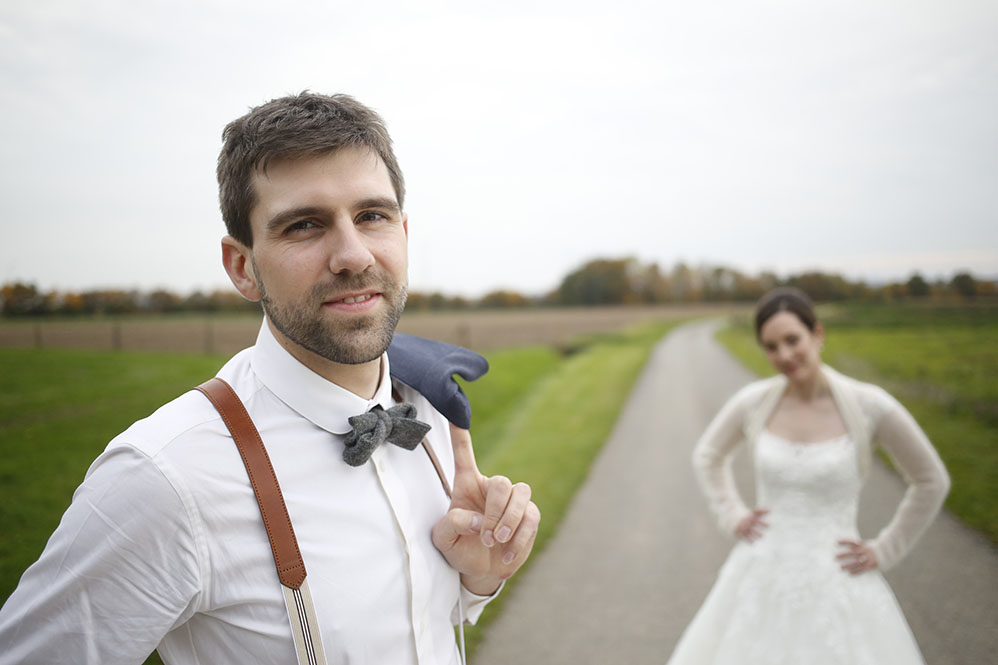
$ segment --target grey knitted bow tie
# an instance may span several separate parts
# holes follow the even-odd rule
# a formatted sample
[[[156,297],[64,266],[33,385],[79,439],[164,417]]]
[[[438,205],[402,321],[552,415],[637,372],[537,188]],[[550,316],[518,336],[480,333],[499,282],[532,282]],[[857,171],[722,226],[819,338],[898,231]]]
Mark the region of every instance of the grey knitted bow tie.
[[[377,447],[385,441],[408,450],[413,450],[432,427],[414,418],[417,414],[415,406],[409,403],[400,403],[385,410],[378,404],[367,412],[347,419],[353,429],[346,437],[343,459],[352,466],[359,466],[366,462]]]

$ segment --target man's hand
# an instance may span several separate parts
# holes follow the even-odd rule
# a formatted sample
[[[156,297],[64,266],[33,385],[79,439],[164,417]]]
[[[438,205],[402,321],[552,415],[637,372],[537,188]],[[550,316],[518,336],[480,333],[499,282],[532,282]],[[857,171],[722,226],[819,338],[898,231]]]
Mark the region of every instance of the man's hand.
[[[540,519],[540,511],[530,499],[531,489],[526,483],[513,484],[504,476],[485,477],[477,469],[469,431],[450,425],[455,467],[454,483],[449,511],[434,525],[431,540],[451,566],[461,574],[462,584],[470,591],[482,596],[490,595],[525,562],[533,546]]]

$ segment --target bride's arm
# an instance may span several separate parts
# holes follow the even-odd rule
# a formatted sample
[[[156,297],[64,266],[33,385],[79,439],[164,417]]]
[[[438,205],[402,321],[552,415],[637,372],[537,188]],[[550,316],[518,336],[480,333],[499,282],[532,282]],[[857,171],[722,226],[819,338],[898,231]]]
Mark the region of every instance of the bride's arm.
[[[908,551],[929,525],[940,509],[950,486],[949,476],[938,454],[914,419],[900,403],[884,391],[878,389],[878,399],[881,403],[882,411],[874,432],[874,440],[884,447],[908,484],[904,497],[890,523],[870,542],[881,568],[886,569],[898,562]]]
[[[757,392],[751,384],[737,393],[725,404],[709,425],[696,444],[693,453],[693,466],[698,483],[719,526],[726,533],[734,534],[739,524],[752,513],[738,493],[731,467],[731,457],[736,447],[743,439],[743,428],[751,395]]]

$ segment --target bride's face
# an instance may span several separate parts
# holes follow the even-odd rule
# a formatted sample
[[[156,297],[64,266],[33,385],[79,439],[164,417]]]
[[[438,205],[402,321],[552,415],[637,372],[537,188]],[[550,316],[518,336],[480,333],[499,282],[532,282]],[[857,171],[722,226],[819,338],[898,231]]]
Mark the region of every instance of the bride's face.
[[[824,332],[820,324],[816,324],[814,331],[810,330],[796,314],[788,311],[781,311],[769,318],[760,329],[760,342],[768,360],[776,370],[785,375],[791,381],[797,383],[806,383],[815,376],[821,364],[820,352],[824,337]]]

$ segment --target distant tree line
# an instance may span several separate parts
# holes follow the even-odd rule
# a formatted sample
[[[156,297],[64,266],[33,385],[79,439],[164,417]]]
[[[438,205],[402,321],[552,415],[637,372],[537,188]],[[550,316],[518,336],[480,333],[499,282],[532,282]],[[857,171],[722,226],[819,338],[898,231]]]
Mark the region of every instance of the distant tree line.
[[[15,282],[4,284],[0,289],[0,305],[4,316],[59,314],[70,315],[117,315],[143,313],[215,312],[248,312],[259,311],[259,304],[246,301],[234,290],[217,290],[207,295],[199,291],[183,296],[164,289],[151,291],[103,289],[79,292],[41,291],[32,284]]]
[[[627,304],[634,303],[753,302],[772,287],[786,285],[800,287],[816,301],[930,299],[942,300],[993,297],[998,293],[998,283],[992,280],[979,280],[968,272],[957,272],[951,279],[929,282],[919,273],[912,274],[907,280],[876,285],[850,280],[838,274],[815,271],[801,273],[782,278],[771,272],[749,275],[727,267],[713,266],[692,267],[682,262],[678,263],[668,272],[663,272],[657,264],[643,264],[633,258],[591,260],[566,276],[558,288],[545,297],[548,303],[570,305]]]
[[[905,280],[878,285],[848,279],[833,273],[807,272],[782,278],[770,272],[750,275],[726,267],[708,266],[693,267],[681,262],[664,272],[656,263],[644,264],[634,258],[601,258],[589,261],[564,277],[556,289],[544,295],[526,295],[510,290],[496,290],[476,299],[433,293],[410,292],[407,309],[411,311],[478,309],[503,309],[545,306],[579,306],[721,302],[751,302],[776,285],[790,285],[800,287],[818,302],[853,300],[880,301],[907,300],[965,300],[998,297],[998,282],[978,279],[968,272],[958,272],[948,280],[928,281],[917,272]],[[217,290],[207,294],[197,291],[185,296],[162,289],[151,291],[105,289],[79,292],[41,291],[32,284],[13,282],[0,286],[0,310],[3,316],[76,315],[117,315],[147,313],[225,313],[260,312],[260,304],[244,300],[235,290]]]

